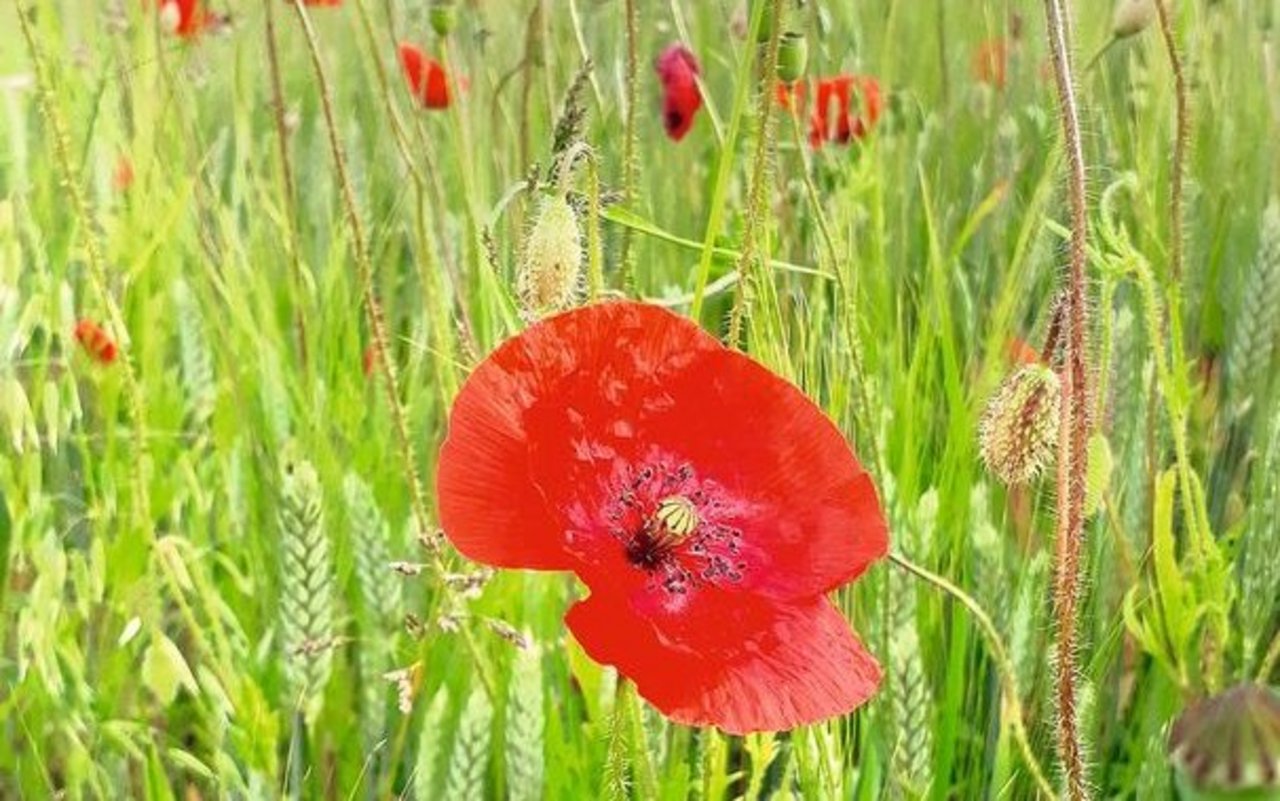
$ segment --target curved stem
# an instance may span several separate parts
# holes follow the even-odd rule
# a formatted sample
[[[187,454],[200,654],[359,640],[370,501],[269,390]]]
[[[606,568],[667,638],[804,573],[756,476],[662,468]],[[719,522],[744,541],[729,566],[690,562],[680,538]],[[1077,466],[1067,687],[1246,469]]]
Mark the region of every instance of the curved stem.
[[[986,638],[1001,681],[1005,709],[1009,712],[1014,736],[1027,767],[1040,792],[1049,799],[1057,797],[1031,747],[1024,719],[1014,665],[993,621],[977,601],[952,582],[912,562],[900,554],[890,553],[887,558],[894,565],[951,596],[969,611]]]
[[[1183,264],[1183,192],[1186,152],[1190,136],[1190,127],[1188,93],[1184,70],[1174,37],[1171,14],[1165,0],[1152,0],[1157,10],[1162,36],[1174,77],[1176,112],[1176,133],[1172,163],[1170,208],[1171,240],[1171,277],[1175,285],[1181,281]]]
[[[1086,454],[1090,424],[1086,286],[1087,226],[1085,172],[1081,132],[1072,69],[1069,26],[1062,0],[1045,0],[1046,18],[1067,161],[1071,225],[1071,236],[1065,292],[1064,361],[1057,475],[1057,514],[1055,556],[1054,605],[1057,633],[1055,669],[1058,748],[1070,800],[1089,797],[1082,744],[1077,718],[1076,640],[1086,481]]]

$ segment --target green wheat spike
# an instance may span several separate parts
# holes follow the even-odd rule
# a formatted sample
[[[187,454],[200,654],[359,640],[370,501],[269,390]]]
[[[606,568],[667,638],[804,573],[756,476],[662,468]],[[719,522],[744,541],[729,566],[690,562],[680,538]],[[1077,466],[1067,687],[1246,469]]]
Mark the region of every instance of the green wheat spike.
[[[334,624],[334,579],[329,543],[325,532],[321,490],[315,469],[305,460],[287,454],[283,460],[281,496],[278,517],[282,540],[281,597],[280,601],[284,667],[291,704],[295,703],[311,718],[316,712],[331,671]]]
[[[542,798],[544,775],[543,733],[545,728],[542,674],[540,659],[536,644],[526,648],[516,649],[512,679],[508,686],[508,700],[506,728],[506,758],[507,784],[510,801],[537,801]]]
[[[390,571],[391,530],[368,485],[353,471],[344,478],[343,493],[355,551],[357,581],[362,605],[369,625],[380,628],[395,618],[401,607],[401,585]]]
[[[625,704],[614,704],[614,709],[610,715],[607,733],[606,754],[602,778],[602,797],[608,801],[625,801],[630,798],[631,776],[631,768],[628,757],[626,714]]]
[[[436,694],[424,716],[419,738],[412,784],[415,801],[437,801],[440,797],[437,787],[442,776],[441,765],[449,744],[445,727],[445,721],[448,710],[448,691],[442,687]]]
[[[1034,556],[1024,572],[1010,618],[1009,646],[1019,692],[1025,696],[1032,692],[1040,664],[1040,633],[1042,629],[1042,605],[1048,568],[1048,556],[1042,551]]]
[[[1280,321],[1277,311],[1280,306],[1280,202],[1273,201],[1265,211],[1258,254],[1246,279],[1227,360],[1228,386],[1238,408],[1245,408],[1268,378],[1268,368],[1271,363]]]
[[[184,391],[188,427],[193,431],[201,432],[206,429],[213,412],[216,399],[216,392],[211,354],[204,324],[197,301],[185,281],[178,279],[173,288],[176,324],[179,342],[181,383]]]
[[[490,760],[489,756],[492,721],[492,708],[484,688],[478,684],[472,688],[461,717],[457,739],[448,766],[445,797],[453,801],[482,801],[486,796],[486,775]]]
[[[912,791],[923,791],[929,782],[929,767],[932,762],[932,742],[929,713],[932,703],[921,653],[916,613],[917,605],[916,587],[903,575],[896,573],[890,575],[892,629],[895,633],[890,642],[890,659],[893,687],[890,697],[893,718],[896,730],[893,763],[895,775]]]
[[[1274,609],[1275,588],[1280,585],[1280,509],[1280,483],[1274,477],[1280,475],[1280,411],[1272,419],[1270,442],[1259,467],[1261,479],[1260,492],[1250,510],[1246,532],[1242,538],[1243,561],[1241,583],[1241,611],[1244,628],[1245,664],[1252,665]]]
[[[366,744],[371,746],[384,736],[386,717],[388,687],[381,677],[390,666],[393,620],[401,604],[400,585],[388,569],[390,528],[367,484],[353,471],[344,478],[343,493],[355,554],[356,567],[355,574],[361,608],[359,661],[362,702],[361,726]]]

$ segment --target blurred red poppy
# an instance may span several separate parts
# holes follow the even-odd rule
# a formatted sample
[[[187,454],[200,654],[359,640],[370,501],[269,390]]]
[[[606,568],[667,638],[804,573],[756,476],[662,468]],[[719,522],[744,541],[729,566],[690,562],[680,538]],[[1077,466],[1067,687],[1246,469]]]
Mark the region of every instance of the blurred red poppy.
[[[1009,55],[1009,45],[1005,39],[997,38],[982,42],[974,53],[971,66],[974,79],[980,83],[985,83],[997,89],[1003,89],[1006,84]]]
[[[92,359],[104,364],[110,364],[116,359],[118,352],[117,344],[99,325],[88,319],[81,319],[77,324],[74,330],[74,336]]]
[[[426,55],[416,46],[402,42],[399,46],[399,56],[402,70],[414,96],[428,109],[447,109],[452,101],[453,93],[449,78],[443,66],[436,60]]]
[[[135,177],[135,173],[131,160],[125,155],[122,154],[118,157],[112,179],[112,184],[114,189],[118,192],[122,193],[127,191],[133,184]]]
[[[363,375],[367,378],[372,376],[377,364],[377,355],[378,351],[375,343],[370,343],[364,350],[362,354],[362,369]]]
[[[159,0],[160,23],[163,30],[183,38],[193,38],[212,26],[216,23],[216,17],[202,8],[200,0]]]
[[[784,729],[851,712],[875,693],[882,670],[826,595],[856,578],[887,551],[887,531],[874,486],[836,427],[795,387],[709,335],[690,321],[655,306],[621,301],[590,306],[547,319],[503,344],[474,371],[456,399],[439,459],[437,487],[442,525],[457,549],[473,560],[500,567],[573,571],[591,591],[565,617],[569,627],[588,654],[632,679],[643,696],[672,720],[691,725],[714,725],[731,734]]]
[[[1009,343],[1009,355],[1012,362],[1021,365],[1033,365],[1041,363],[1041,357],[1037,350],[1024,340],[1015,336]]]
[[[817,80],[817,99],[810,118],[809,140],[812,147],[820,147],[825,140],[846,145],[852,138],[861,139],[868,135],[879,119],[882,111],[882,98],[880,86],[876,79],[868,76],[841,75]],[[778,101],[782,106],[799,114],[804,114],[808,92],[808,82],[800,81],[793,84],[778,83],[776,92]]]
[[[663,86],[663,124],[669,138],[679,142],[691,129],[697,112],[703,103],[697,80],[701,70],[696,58],[683,44],[675,43],[666,48],[655,61],[655,69]]]

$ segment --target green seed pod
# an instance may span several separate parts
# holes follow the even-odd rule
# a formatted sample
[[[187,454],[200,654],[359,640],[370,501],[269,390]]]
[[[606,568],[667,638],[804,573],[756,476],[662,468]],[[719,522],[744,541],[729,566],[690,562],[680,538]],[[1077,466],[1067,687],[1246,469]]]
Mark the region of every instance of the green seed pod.
[[[429,10],[429,23],[436,34],[443,37],[447,36],[455,29],[457,22],[457,13],[455,5],[451,0],[443,0],[439,2],[433,3]]]
[[[807,63],[808,50],[806,38],[802,32],[793,32],[789,31],[782,34],[779,44],[777,60],[777,76],[782,82],[791,83],[799,79],[804,75]]]
[[[576,215],[564,196],[555,195],[544,198],[526,240],[523,255],[517,277],[517,291],[526,311],[533,317],[564,309],[572,303],[578,292],[581,281],[582,251],[581,234]]]
[[[980,454],[986,466],[1004,483],[1012,485],[1029,482],[1053,461],[1058,432],[1058,419],[1061,395],[1059,378],[1048,366],[1028,364],[1006,378],[988,403],[979,425]]]
[[[1175,769],[1181,797],[1190,801],[1216,801],[1220,799],[1271,801],[1280,798],[1280,698],[1275,691],[1261,685],[1243,684],[1199,702],[1187,709],[1174,724],[1169,741],[1169,757]]]

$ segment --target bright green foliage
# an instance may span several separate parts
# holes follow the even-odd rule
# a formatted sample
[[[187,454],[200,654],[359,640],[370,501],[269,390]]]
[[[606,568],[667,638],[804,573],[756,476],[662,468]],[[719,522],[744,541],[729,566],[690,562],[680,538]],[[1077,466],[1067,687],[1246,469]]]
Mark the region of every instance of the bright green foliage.
[[[340,7],[308,6],[399,389],[392,400],[381,364],[361,370],[373,336],[311,55],[293,2],[203,2],[230,27],[186,41],[157,30],[157,2],[0,1],[0,798],[565,798],[756,799],[1035,798],[990,640],[959,601],[886,562],[831,596],[885,670],[881,694],[857,714],[783,734],[736,738],[669,723],[572,641],[562,616],[587,590],[569,577],[501,570],[475,590],[475,567],[445,546],[438,561],[417,542],[439,525],[433,476],[452,401],[475,363],[525,324],[517,272],[545,196],[565,196],[580,255],[548,306],[629,292],[673,307],[722,338],[737,319],[740,347],[822,405],[873,478],[891,521],[891,549],[951,581],[986,609],[1008,654],[1032,754],[1055,777],[1051,651],[1054,469],[1009,488],[982,465],[979,441],[983,405],[1021,365],[1008,356],[1015,338],[1040,351],[1041,376],[1057,364],[1045,342],[1064,251],[1062,157],[1052,89],[1039,72],[1047,54],[1041,3],[790,1],[785,28],[806,34],[809,78],[849,73],[879,77],[885,107],[871,137],[811,148],[809,114],[773,113],[775,148],[757,171],[756,42],[733,18],[736,2],[638,2],[636,103],[627,111],[625,0],[459,1],[448,39],[430,33],[426,2],[344,0]],[[1175,0],[1175,27],[1193,92],[1183,282],[1172,283],[1168,213],[1174,98],[1156,24],[1114,45],[1079,80],[1090,191],[1090,280],[1097,434],[1111,454],[1092,463],[1097,510],[1086,525],[1078,662],[1097,797],[1169,799],[1168,728],[1190,699],[1256,676],[1280,645],[1280,386],[1275,379],[1280,277],[1280,176],[1276,0]],[[699,57],[704,106],[684,141],[665,138],[653,57],[679,39]],[[468,84],[449,111],[423,110],[405,90],[394,47],[399,38],[416,42]],[[1077,55],[1090,56],[1112,35],[1113,0],[1072,0]],[[72,335],[79,319],[98,321],[119,341],[122,359],[96,364]],[[1009,45],[1004,87],[974,77],[975,52],[992,38]],[[626,117],[636,119],[633,198],[621,203]],[[28,7],[51,94],[43,93],[16,11]],[[283,104],[277,117],[266,39],[271,11]],[[404,442],[420,480],[420,522],[406,475]],[[61,118],[69,177],[42,100]],[[561,187],[547,183],[574,148],[580,156]],[[536,648],[525,652],[494,632],[524,632]],[[121,157],[132,162],[132,185],[114,185]],[[68,188],[85,195],[92,218],[77,213]]]

